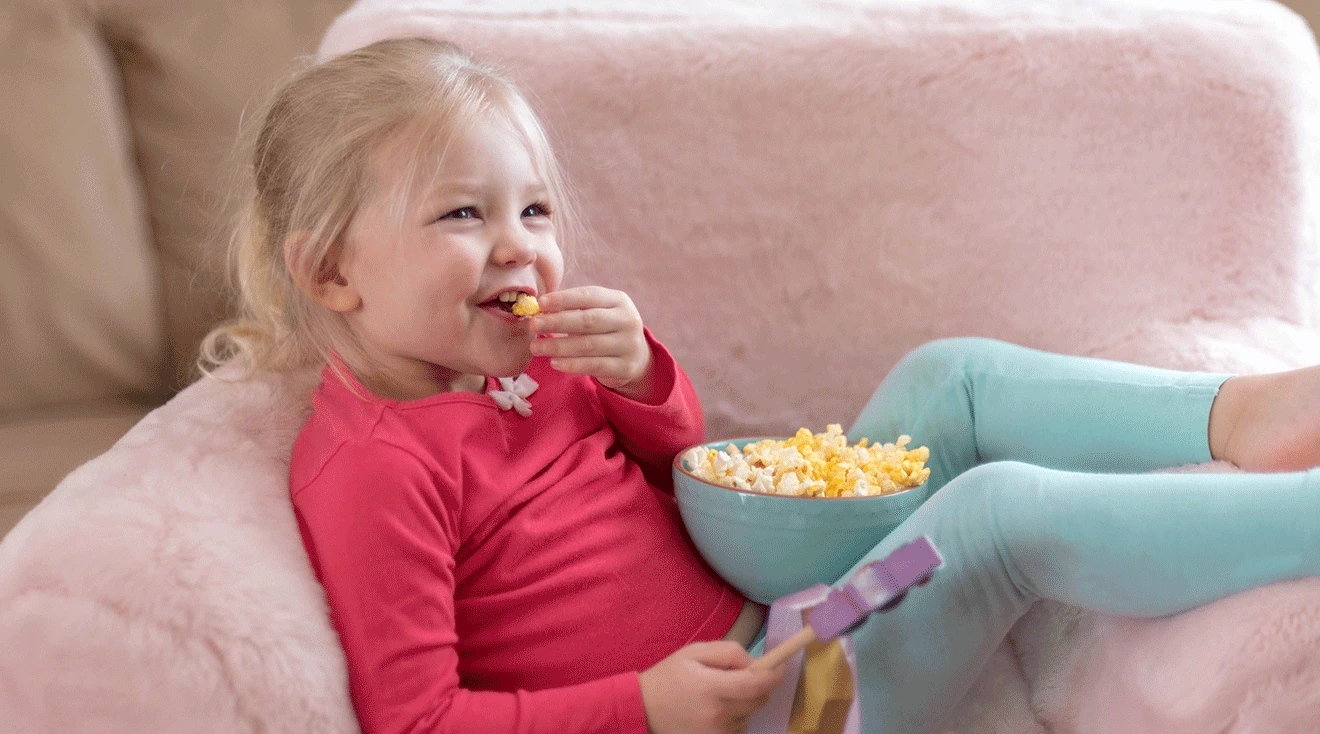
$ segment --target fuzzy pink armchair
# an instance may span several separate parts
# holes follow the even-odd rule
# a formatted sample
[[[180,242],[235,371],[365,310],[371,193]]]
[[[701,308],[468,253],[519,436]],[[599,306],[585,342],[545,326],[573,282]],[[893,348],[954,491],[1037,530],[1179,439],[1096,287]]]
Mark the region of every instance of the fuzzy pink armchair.
[[[624,288],[694,378],[714,436],[765,434],[852,420],[875,384],[905,351],[935,337],[981,334],[1041,348],[1180,368],[1251,372],[1319,362],[1316,214],[1320,60],[1304,22],[1269,0],[1059,0],[853,0],[651,4],[619,0],[524,0],[492,9],[474,0],[362,0],[332,25],[320,51],[328,55],[390,36],[421,33],[449,38],[506,67],[538,99],[595,235],[576,250],[572,280]],[[289,446],[307,413],[311,374],[238,383],[202,379],[147,416],[107,453],[73,473],[0,544],[0,729],[19,731],[354,731],[343,660],[289,511],[285,481]],[[1168,620],[1125,620],[1042,604],[1016,627],[949,726],[962,732],[1309,732],[1320,730],[1320,580],[1265,587]]]

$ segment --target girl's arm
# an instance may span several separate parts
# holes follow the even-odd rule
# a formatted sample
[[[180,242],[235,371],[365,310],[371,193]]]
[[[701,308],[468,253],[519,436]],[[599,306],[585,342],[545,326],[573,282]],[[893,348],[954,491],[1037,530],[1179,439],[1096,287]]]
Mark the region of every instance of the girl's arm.
[[[704,420],[699,400],[690,380],[665,347],[646,329],[644,333],[652,354],[652,368],[647,393],[634,399],[596,383],[597,393],[605,416],[618,432],[625,450],[647,469],[668,474],[673,457],[687,447],[703,441],[705,436]]]
[[[644,324],[630,297],[624,292],[597,286],[584,286],[549,293],[540,298],[540,313],[531,319],[535,334],[560,336],[534,339],[530,349],[534,355],[549,357],[554,370],[593,377],[605,416],[619,432],[624,450],[639,462],[654,485],[670,486],[669,464],[679,451],[704,439],[704,421],[694,388],[667,350],[656,341]]]
[[[341,447],[313,482],[294,493],[295,510],[308,557],[326,592],[332,619],[347,658],[351,696],[364,732],[460,732],[464,734],[647,734],[647,726],[638,674],[632,671],[570,687],[508,693],[464,689],[459,679],[454,604],[455,553],[458,547],[460,498],[458,478],[437,477],[410,452],[377,442],[367,446],[350,441]]]

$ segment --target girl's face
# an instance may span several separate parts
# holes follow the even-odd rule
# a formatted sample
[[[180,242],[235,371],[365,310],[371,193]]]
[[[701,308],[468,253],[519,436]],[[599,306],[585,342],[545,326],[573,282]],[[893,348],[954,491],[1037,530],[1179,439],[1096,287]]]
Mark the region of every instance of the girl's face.
[[[412,192],[403,186],[414,138],[405,135],[384,148],[377,160],[373,192],[350,223],[339,273],[358,298],[357,306],[344,314],[361,341],[404,394],[392,396],[410,399],[449,390],[482,391],[485,376],[515,376],[531,363],[529,320],[513,316],[500,294],[523,292],[536,296],[558,289],[564,267],[551,220],[549,191],[523,141],[507,124],[483,119],[451,142],[437,169],[423,169]]]

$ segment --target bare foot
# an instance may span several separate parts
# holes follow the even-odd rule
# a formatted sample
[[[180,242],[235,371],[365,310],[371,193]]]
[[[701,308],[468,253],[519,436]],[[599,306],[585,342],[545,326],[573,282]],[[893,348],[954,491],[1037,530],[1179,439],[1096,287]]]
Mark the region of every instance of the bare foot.
[[[1225,382],[1211,410],[1210,441],[1213,458],[1227,460],[1247,471],[1267,472],[1300,471],[1320,466],[1320,365],[1279,373],[1235,377]]]

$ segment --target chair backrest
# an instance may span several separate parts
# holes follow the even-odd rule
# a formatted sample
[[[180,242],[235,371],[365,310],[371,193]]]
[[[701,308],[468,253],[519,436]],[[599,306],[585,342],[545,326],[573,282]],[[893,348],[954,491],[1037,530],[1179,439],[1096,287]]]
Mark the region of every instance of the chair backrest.
[[[523,2],[475,13],[461,0],[399,4],[370,0],[342,17],[324,40],[324,53],[407,32],[446,36],[509,68],[537,98],[581,196],[597,244],[583,253],[573,279],[625,288],[691,373],[706,404],[712,434],[763,433],[850,419],[871,387],[904,351],[929,338],[961,334],[989,335],[1056,350],[1094,354],[1148,323],[1269,317],[1310,326],[1315,300],[1314,178],[1317,78],[1314,43],[1303,21],[1269,0],[1059,3],[965,0],[817,3],[795,0],[770,2]],[[347,0],[292,0],[236,6],[191,0],[173,3],[18,0],[1,9],[0,89],[18,114],[0,117],[0,134],[12,155],[0,193],[0,412],[135,392],[167,394],[186,382],[198,340],[225,312],[215,214],[225,186],[219,174],[244,107],[260,99],[299,53],[309,52]]]
[[[583,5],[573,13],[522,9],[471,14],[457,0],[410,4],[363,0],[331,27],[320,50],[323,57],[394,35],[431,35],[455,41],[507,68],[531,91],[556,138],[597,240],[583,255],[575,278],[624,288],[692,375],[705,404],[712,435],[757,435],[851,420],[874,385],[901,355],[924,340],[951,335],[988,335],[1057,351],[1094,354],[1150,324],[1268,317],[1311,326],[1316,304],[1315,189],[1319,66],[1312,36],[1301,19],[1273,2],[1199,2],[902,2],[669,4],[662,10],[617,0]]]

